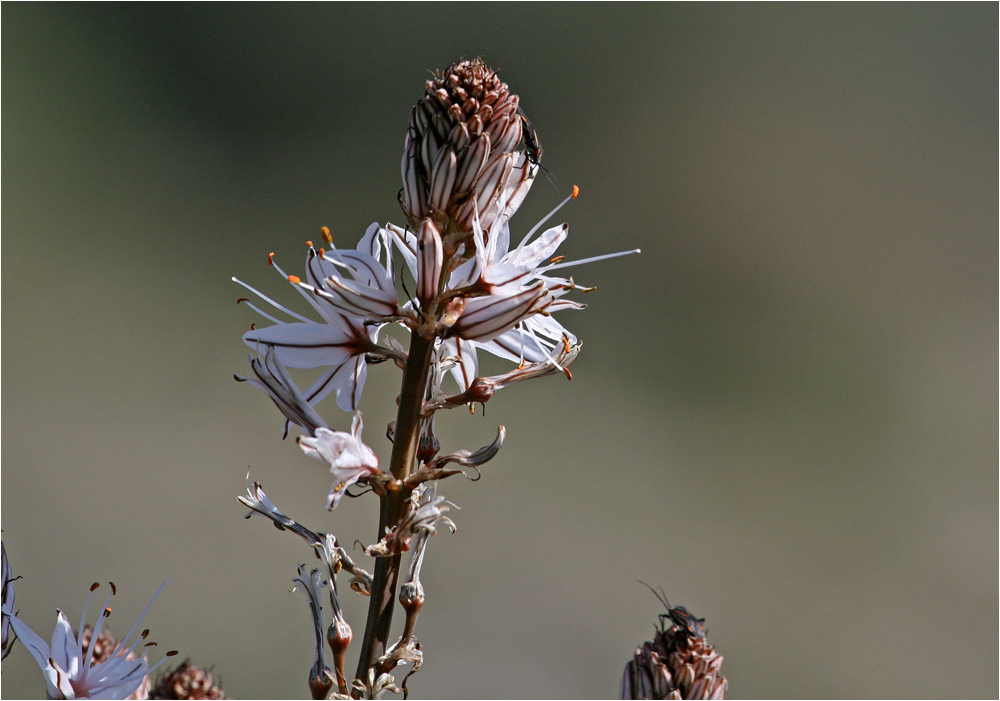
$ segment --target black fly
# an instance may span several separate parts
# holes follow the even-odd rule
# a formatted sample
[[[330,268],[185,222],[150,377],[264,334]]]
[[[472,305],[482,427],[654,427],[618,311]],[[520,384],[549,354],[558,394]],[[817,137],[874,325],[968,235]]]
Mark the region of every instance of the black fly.
[[[661,629],[664,628],[665,619],[670,619],[672,623],[687,631],[690,636],[697,638],[705,638],[707,632],[703,625],[705,619],[695,617],[682,606],[672,607],[662,589],[658,592],[649,585],[640,581],[645,586],[651,590],[658,599],[667,609],[667,614],[659,614]]]
[[[540,166],[543,151],[533,126],[519,106],[518,109],[522,127],[522,137],[524,144],[526,157],[533,165]]]
[[[529,162],[543,171],[550,183],[555,187],[553,177],[548,169],[541,165],[541,159],[543,154],[543,150],[538,139],[535,129],[519,106],[518,111],[520,117],[522,130],[522,140],[524,148],[524,154]]]

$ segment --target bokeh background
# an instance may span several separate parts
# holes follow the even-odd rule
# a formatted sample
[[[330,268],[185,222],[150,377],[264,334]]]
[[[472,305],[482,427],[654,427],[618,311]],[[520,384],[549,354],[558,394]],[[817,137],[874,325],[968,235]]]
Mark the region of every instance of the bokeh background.
[[[663,587],[672,600],[705,617],[735,697],[995,697],[998,692],[998,307],[998,9],[995,4],[843,5],[24,5],[4,3],[2,17],[3,414],[2,525],[22,617],[47,638],[58,606],[78,618],[90,582],[114,580],[120,589],[111,627],[122,634],[164,578],[172,579],[147,619],[157,642],[214,668],[234,697],[305,697],[311,642],[305,598],[289,591],[297,563],[313,561],[300,541],[244,514],[237,501],[248,468],[282,509],[311,527],[370,544],[375,534],[375,499],[348,500],[331,516],[323,508],[331,476],[279,435],[279,414],[264,396],[231,380],[249,369],[240,335],[256,319],[229,278],[235,275],[292,305],[302,303],[265,263],[271,250],[290,272],[301,268],[305,242],[327,224],[340,245],[353,245],[371,221],[398,221],[399,161],[408,114],[431,70],[482,55],[520,97],[541,138],[555,186],[540,179],[512,224],[523,233],[577,184],[583,195],[558,215],[571,223],[563,253],[575,258],[640,246],[643,254],[578,270],[577,281],[598,286],[587,311],[562,318],[586,342],[571,383],[556,377],[504,390],[476,417],[458,410],[441,422],[445,450],[483,445],[505,423],[509,441],[478,484],[452,478],[441,491],[459,505],[457,533],[432,540],[424,573],[428,602],[417,626],[427,663],[410,684],[414,697],[612,697],[633,648],[651,635],[659,605],[637,579]],[[363,403],[369,441],[382,456],[399,373],[388,364],[372,368]],[[42,677],[22,646],[3,665],[3,696],[42,697]],[[360,638],[366,602],[350,595],[347,614]],[[331,403],[321,409],[337,428],[350,420]]]

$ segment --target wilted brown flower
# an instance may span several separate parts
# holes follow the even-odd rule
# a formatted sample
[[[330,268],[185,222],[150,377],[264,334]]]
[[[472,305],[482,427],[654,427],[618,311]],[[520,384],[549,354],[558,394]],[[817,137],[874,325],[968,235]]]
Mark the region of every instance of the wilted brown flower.
[[[724,699],[728,688],[728,682],[720,672],[723,659],[705,639],[691,633],[688,628],[675,623],[671,627],[657,631],[653,642],[647,642],[636,650],[634,658],[626,664],[621,682],[620,699]]]
[[[226,699],[223,688],[215,681],[211,671],[202,669],[190,663],[190,660],[186,660],[178,666],[162,674],[149,694],[148,698],[153,699]]]

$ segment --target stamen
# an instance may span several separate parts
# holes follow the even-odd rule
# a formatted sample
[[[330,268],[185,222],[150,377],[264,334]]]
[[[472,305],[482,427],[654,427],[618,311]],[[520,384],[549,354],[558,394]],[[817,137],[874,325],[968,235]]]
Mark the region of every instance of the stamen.
[[[81,659],[83,655],[82,638],[82,632],[85,626],[87,613],[93,592],[100,586],[96,581],[91,587],[83,609],[80,626],[78,629],[81,633],[78,637],[77,644],[78,654]]]
[[[313,321],[291,310],[276,302],[249,285],[234,277],[233,276],[232,280],[250,291],[277,309],[300,321],[307,323],[314,323]],[[251,304],[249,306],[259,313],[268,318],[273,319],[259,310]]]
[[[268,256],[268,264],[273,266],[274,265],[273,260],[274,255],[275,257],[275,252],[270,252]]]
[[[333,241],[332,236],[328,227],[324,226],[321,229],[321,235],[323,239],[328,245],[332,245]]]
[[[289,275],[287,278],[289,282],[290,282],[297,285],[301,283],[301,279],[297,276],[293,275]]]
[[[306,243],[306,244],[308,248],[312,248],[313,247],[313,243],[311,240],[307,240]]]
[[[549,262],[553,264],[561,262],[565,259],[565,255],[560,255],[553,257]]]
[[[559,263],[547,267],[543,270],[546,272],[557,269],[603,260],[634,254],[640,253],[641,249],[635,249],[631,250],[623,251],[591,257],[574,261]]]
[[[251,331],[256,330],[256,323],[252,321],[250,329]]]
[[[563,367],[562,369],[568,380],[572,380],[573,378],[572,374],[569,369],[570,368]]]
[[[242,302],[249,302],[249,299],[244,297],[243,297],[236,299],[236,303],[239,304]]]
[[[527,243],[536,231],[568,202],[576,197],[579,192],[579,188],[574,185],[574,192],[560,203],[536,224],[521,241],[516,250],[522,249]]]
[[[110,664],[109,671],[127,660],[127,656],[132,652],[142,639],[142,637],[137,637],[135,642],[123,653],[119,654],[125,647],[128,641],[133,635],[156,599],[169,581],[169,577],[160,586],[146,606],[135,623],[129,631],[116,645],[112,653],[112,657],[119,662]],[[94,631],[95,640],[98,631]]]
[[[109,605],[113,594],[109,594],[105,602],[104,610],[104,614],[99,617],[93,629],[88,647],[86,661],[83,667],[84,673],[91,668],[93,657],[96,647],[96,643],[99,637],[104,621],[110,613],[110,609]],[[83,624],[81,624],[81,633],[80,638],[82,643],[82,636]],[[89,603],[89,595],[88,597],[88,605]]]
[[[114,582],[109,582],[109,584],[112,590],[112,594],[116,596],[117,591],[116,584],[115,586]]]

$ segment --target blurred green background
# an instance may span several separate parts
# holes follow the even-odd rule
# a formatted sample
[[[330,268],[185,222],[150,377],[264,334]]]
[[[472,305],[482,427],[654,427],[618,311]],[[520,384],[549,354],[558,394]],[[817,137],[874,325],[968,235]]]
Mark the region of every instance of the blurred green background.
[[[305,696],[311,644],[305,598],[289,592],[297,563],[314,561],[300,541],[244,514],[237,501],[248,468],[281,508],[314,529],[334,531],[344,543],[375,538],[375,499],[348,500],[331,516],[323,508],[331,476],[280,435],[279,414],[264,396],[231,380],[249,369],[240,335],[254,320],[233,274],[301,310],[305,306],[265,263],[270,250],[290,273],[301,269],[305,242],[327,224],[340,245],[353,245],[371,221],[398,221],[399,161],[408,114],[431,70],[481,55],[519,95],[540,136],[555,187],[540,179],[511,226],[519,236],[577,183],[583,195],[559,214],[571,227],[561,252],[574,258],[638,246],[644,253],[577,270],[577,281],[598,286],[587,311],[562,318],[586,342],[571,383],[556,377],[502,391],[475,417],[458,410],[441,421],[444,450],[480,447],[505,423],[509,441],[478,483],[447,481],[459,532],[430,541],[424,579],[428,600],[417,629],[427,661],[409,687],[419,697],[612,697],[634,647],[650,637],[660,605],[636,579],[663,586],[671,600],[705,617],[735,697],[995,697],[998,692],[997,266],[998,254],[998,5],[805,5],[77,5],[4,3],[2,11],[3,421],[2,526],[23,619],[48,638],[58,606],[78,618],[90,582],[113,579],[120,589],[111,628],[123,634],[163,578],[172,580],[146,619],[156,641],[215,669],[234,698]],[[363,402],[368,442],[387,460],[383,431],[398,388],[398,370],[373,366]],[[3,696],[44,696],[42,677],[22,646],[3,663]],[[347,614],[360,639],[366,602],[349,594]],[[350,422],[331,402],[320,409],[338,429]]]

